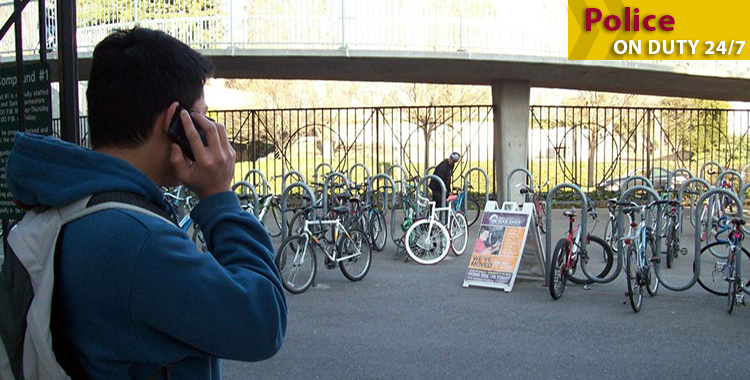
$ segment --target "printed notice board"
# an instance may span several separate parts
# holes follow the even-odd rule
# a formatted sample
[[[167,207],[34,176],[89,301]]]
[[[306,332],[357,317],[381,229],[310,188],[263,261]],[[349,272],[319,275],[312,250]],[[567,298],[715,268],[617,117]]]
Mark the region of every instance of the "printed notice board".
[[[508,292],[512,291],[526,242],[531,214],[519,211],[484,211],[482,221],[470,261],[463,286],[476,286],[502,289]]]

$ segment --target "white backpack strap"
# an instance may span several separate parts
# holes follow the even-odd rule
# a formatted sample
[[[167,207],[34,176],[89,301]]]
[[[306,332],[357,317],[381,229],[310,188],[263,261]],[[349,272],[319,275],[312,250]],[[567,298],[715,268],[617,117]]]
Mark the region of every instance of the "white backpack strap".
[[[107,202],[94,205],[90,207],[86,207],[90,200],[91,196],[87,196],[60,209],[61,223],[66,224],[77,219],[90,215],[97,212],[112,209],[128,210],[155,217],[160,219],[170,224],[174,225],[174,223],[168,219],[151,211],[135,205],[118,202]]]

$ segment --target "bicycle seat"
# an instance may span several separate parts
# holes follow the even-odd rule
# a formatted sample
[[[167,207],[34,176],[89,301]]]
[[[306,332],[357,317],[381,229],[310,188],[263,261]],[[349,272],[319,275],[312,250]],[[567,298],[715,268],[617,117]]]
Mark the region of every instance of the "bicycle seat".
[[[608,204],[617,205],[619,200],[617,199],[619,198],[611,198],[607,200]]]
[[[454,201],[458,198],[457,197],[455,194],[450,196],[446,199],[446,203],[449,203]]]
[[[575,217],[576,215],[576,214],[575,210],[571,209],[572,210],[564,211],[563,214],[564,216],[571,217]]]
[[[333,211],[337,214],[341,215],[349,213],[349,208],[346,206],[338,206],[333,208]]]

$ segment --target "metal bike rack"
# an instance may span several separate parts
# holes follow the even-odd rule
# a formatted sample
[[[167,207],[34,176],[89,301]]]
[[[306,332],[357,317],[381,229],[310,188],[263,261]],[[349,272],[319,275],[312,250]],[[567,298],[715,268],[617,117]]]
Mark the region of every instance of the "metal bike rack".
[[[368,194],[372,192],[372,188],[375,181],[382,178],[386,180],[390,183],[391,189],[391,211],[392,216],[391,231],[391,236],[394,240],[395,232],[395,214],[396,204],[395,187],[395,183],[390,175],[384,173],[380,173],[370,178],[367,185],[367,192]],[[388,205],[389,197],[387,190],[384,194],[384,205],[387,206]]]
[[[386,167],[384,174],[390,175],[392,179],[394,177],[392,174],[393,169],[399,169],[401,172],[402,177],[401,184],[401,192],[403,193],[405,189],[405,181],[408,180],[409,176],[409,172],[402,166],[398,164],[392,164],[394,165],[390,165],[387,169]],[[395,179],[394,182],[395,184]]]
[[[723,172],[724,170],[723,166],[719,163],[715,161],[709,161],[704,163],[701,167],[699,174],[700,174],[700,178],[706,179],[705,176],[705,172],[707,167],[711,165],[717,166],[719,168],[718,172]]]
[[[330,164],[325,162],[322,163],[317,165],[315,169],[313,178],[313,182],[318,182],[320,168],[326,167],[329,169],[329,173],[335,171],[334,167]]]
[[[703,185],[707,190],[713,187],[705,180],[698,177],[694,177],[687,180],[686,182],[682,184],[678,193],[678,202],[682,205],[684,198],[685,189],[691,184],[696,183]],[[678,210],[681,229],[680,231],[680,235],[682,234],[683,218],[683,207],[680,207]],[[691,204],[690,218],[693,219],[697,216],[695,214],[696,210],[692,209],[692,201]]]
[[[740,173],[743,175],[743,179],[744,177],[744,175],[746,171],[750,168],[750,164],[748,164],[744,166]]]
[[[258,175],[261,179],[263,183],[263,196],[264,196],[268,195],[270,187],[270,186],[267,181],[266,178],[262,172],[256,169],[252,169],[246,173],[242,181],[249,182],[248,180],[252,177],[253,173],[254,174]]]
[[[696,208],[699,208],[705,200],[715,194],[730,197],[737,206],[738,210],[738,216],[742,219],[743,211],[743,205],[741,199],[734,192],[723,189],[711,189],[703,194],[699,199]],[[701,232],[701,224],[696,222],[695,231],[695,241],[694,239],[696,254],[699,258],[701,247],[701,242],[700,238]],[[694,269],[695,273],[694,276],[696,281],[700,274],[700,261],[696,260],[694,264]],[[741,273],[741,252],[740,256],[737,260],[737,273]],[[744,283],[740,283],[741,290],[750,294],[750,290]]]
[[[717,187],[721,186],[721,182],[724,178],[725,176],[729,175],[736,176],[739,181],[739,189],[742,189],[744,186],[744,181],[742,175],[738,172],[734,170],[728,169],[723,171],[722,171],[717,178],[716,187]]]
[[[283,175],[282,180],[282,191],[285,190],[287,180],[290,176],[295,175],[301,180],[299,181],[306,183],[306,180],[303,174],[298,171],[293,170]]]
[[[469,181],[469,177],[472,172],[477,171],[483,174],[485,179],[485,206],[489,201],[489,176],[487,172],[483,169],[479,167],[472,167],[463,176],[464,180],[463,191],[466,195],[467,193]],[[464,213],[466,210],[467,202],[464,202]],[[480,212],[483,210],[477,210]],[[533,177],[532,180],[533,182]]]
[[[437,180],[441,187],[442,194],[440,207],[446,207],[445,202],[446,197],[448,193],[446,189],[446,185],[441,178],[433,174],[429,174],[422,177],[418,183],[416,188],[415,193],[419,193],[420,186],[425,188],[423,193],[425,198],[427,198],[427,191],[428,187],[426,182],[428,179]],[[419,201],[416,205],[418,206]]]
[[[327,175],[325,180],[323,184],[323,206],[322,204],[323,210],[323,215],[325,218],[328,214],[328,187],[331,179],[337,177],[343,179],[346,185],[346,191],[349,192],[351,185],[349,180],[347,176],[340,172],[332,172]]]
[[[430,174],[430,172],[434,170],[437,166],[431,166],[427,168],[424,173],[425,176],[429,174]]]
[[[692,172],[685,168],[679,168],[673,171],[668,171],[667,178],[667,188],[671,187],[673,183],[672,183],[674,179],[677,174],[686,174],[688,175],[688,179],[695,178],[695,177]]]
[[[511,199],[511,182],[512,178],[515,173],[522,172],[526,174],[526,177],[529,181],[529,186],[533,188],[534,184],[534,180],[533,176],[530,171],[524,168],[517,168],[512,170],[508,176],[506,180],[506,186],[505,201],[510,203]],[[529,198],[528,194],[524,197],[527,202]]]
[[[588,203],[587,198],[580,187],[571,183],[561,183],[554,187],[548,194],[546,202],[546,207],[547,211],[546,216],[546,226],[548,226],[548,230],[546,234],[545,241],[544,270],[545,268],[545,285],[549,285],[548,280],[548,275],[551,268],[552,242],[552,233],[551,229],[552,223],[552,208],[553,195],[559,190],[563,188],[569,188],[577,192],[581,200],[582,207],[581,232],[581,236],[585,238],[587,235],[587,217]],[[586,243],[587,245],[586,239],[582,239],[582,249],[585,249]]]
[[[298,187],[303,189],[303,191],[307,192],[311,200],[311,205],[315,205],[316,202],[315,198],[314,193],[310,187],[304,182],[299,181],[291,184],[283,190],[281,198],[281,231],[282,242],[288,238],[288,230],[287,215],[288,211],[287,206],[288,197],[291,190]],[[315,214],[312,212],[312,216],[314,219]]]
[[[366,177],[365,176],[365,181],[369,181],[370,176],[370,172],[366,165],[365,165],[361,163],[356,163],[350,167],[347,173],[348,178],[350,182],[354,182],[353,179],[353,174],[355,169],[360,167],[364,169]]]
[[[259,204],[259,199],[256,191],[255,186],[245,181],[241,181],[232,185],[231,189],[234,193],[238,187],[249,188],[253,199],[253,213],[256,217],[260,211],[258,206]],[[242,194],[248,194],[243,191]]]
[[[649,187],[653,189],[654,188],[653,184],[651,180],[644,176],[638,175],[628,177],[621,185],[620,188],[620,192],[624,191],[623,190],[623,189],[627,189],[627,187],[630,183],[631,182],[639,180],[645,183]]]
[[[624,234],[623,228],[624,222],[624,207],[618,207],[617,218],[617,248],[616,252],[617,256],[616,269],[603,279],[598,278],[587,271],[586,266],[583,261],[581,266],[584,274],[590,281],[597,283],[608,283],[614,281],[623,270],[625,255],[622,238]],[[619,205],[623,205],[630,195],[640,191],[646,192],[651,199],[655,201],[660,200],[659,194],[651,187],[645,186],[635,186],[625,191],[618,200]],[[659,255],[661,242],[660,237],[660,224],[657,223],[655,255]],[[656,218],[659,218],[663,206],[659,205]],[[647,226],[650,223],[650,219],[646,219]],[[649,212],[648,217],[652,216]]]

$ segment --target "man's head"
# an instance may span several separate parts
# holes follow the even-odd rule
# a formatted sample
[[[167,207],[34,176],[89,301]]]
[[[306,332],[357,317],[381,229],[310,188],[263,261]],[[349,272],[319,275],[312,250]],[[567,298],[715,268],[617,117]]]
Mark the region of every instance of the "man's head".
[[[453,165],[460,160],[461,157],[459,153],[458,152],[454,152],[448,157],[448,161],[450,165]]]
[[[205,113],[206,108],[202,93],[205,82],[212,72],[212,66],[207,59],[183,43],[163,32],[140,28],[114,32],[99,43],[94,50],[87,92],[89,127],[92,147],[96,150],[114,150],[123,151],[149,148],[145,153],[152,154],[153,172],[168,172],[170,142],[164,132],[176,108],[176,102],[199,113]]]

